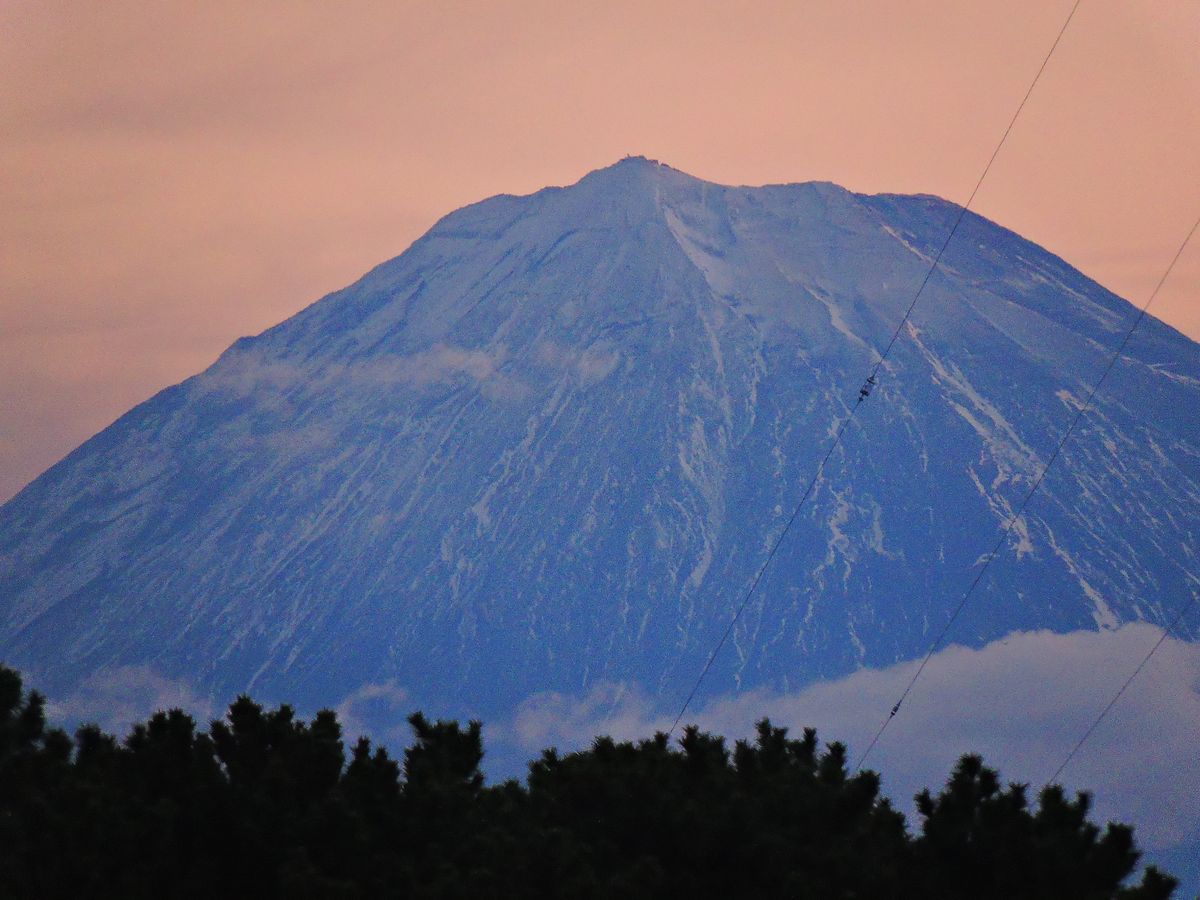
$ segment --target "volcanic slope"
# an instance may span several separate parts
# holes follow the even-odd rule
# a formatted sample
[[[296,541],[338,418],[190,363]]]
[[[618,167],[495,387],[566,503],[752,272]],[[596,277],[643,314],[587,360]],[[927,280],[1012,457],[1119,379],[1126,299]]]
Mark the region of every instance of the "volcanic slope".
[[[711,185],[649,160],[630,158],[567,187],[493,198],[448,215],[400,256],[261,335],[236,341],[211,368],[140,405],[53,467],[0,509],[0,653],[51,692],[69,691],[103,668],[143,665],[220,698],[244,690],[310,705],[333,703],[363,685],[394,680],[420,707],[497,716],[538,690],[581,691],[601,681],[636,682],[667,706],[680,701],[781,529],[959,211],[934,196],[858,195],[826,182],[752,188]],[[706,693],[767,685],[776,689],[920,655],[944,623],[1137,311],[1042,248],[969,213],[881,373],[706,683]],[[1151,318],[1143,324],[948,639],[975,646],[1017,629],[1109,628],[1134,619],[1159,623],[1200,584],[1200,346]]]

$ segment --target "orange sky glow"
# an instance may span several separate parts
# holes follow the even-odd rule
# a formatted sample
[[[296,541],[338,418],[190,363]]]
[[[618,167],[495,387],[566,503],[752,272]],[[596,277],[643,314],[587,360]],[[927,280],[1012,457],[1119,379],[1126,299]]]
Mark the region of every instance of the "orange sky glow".
[[[711,181],[738,184],[830,180],[860,191],[928,192],[964,202],[1071,5],[1071,0],[722,3],[684,2],[203,3],[190,4],[9,2],[0,15],[0,501],[134,404],[210,364],[231,341],[276,323],[402,250],[443,214],[482,197],[568,183],[627,154],[644,154]],[[1048,248],[1140,306],[1200,210],[1200,2],[1085,0],[974,204],[975,209]],[[1200,340],[1200,246],[1190,246],[1151,312]]]

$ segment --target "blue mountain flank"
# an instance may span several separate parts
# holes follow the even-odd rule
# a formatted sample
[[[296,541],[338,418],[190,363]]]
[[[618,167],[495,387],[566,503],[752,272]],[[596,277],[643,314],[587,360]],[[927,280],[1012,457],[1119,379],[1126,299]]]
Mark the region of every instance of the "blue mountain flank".
[[[333,703],[365,685],[394,682],[424,709],[501,716],[536,691],[582,692],[601,682],[636,683],[668,707],[679,704],[739,604],[960,211],[935,196],[860,195],[826,182],[739,188],[708,183],[647,159],[629,158],[567,187],[489,199],[446,216],[404,253],[261,335],[236,341],[209,369],[135,407],[0,507],[0,655],[42,689],[61,694],[116,666],[144,666],[219,699],[244,691],[314,707]],[[950,614],[1138,311],[1045,250],[969,212],[880,373],[879,386],[859,410],[705,683],[706,695],[763,687],[778,690],[922,655]],[[1144,321],[948,638],[975,647],[1015,630],[1109,629],[1134,620],[1162,623],[1200,584],[1200,346],[1151,317]]]

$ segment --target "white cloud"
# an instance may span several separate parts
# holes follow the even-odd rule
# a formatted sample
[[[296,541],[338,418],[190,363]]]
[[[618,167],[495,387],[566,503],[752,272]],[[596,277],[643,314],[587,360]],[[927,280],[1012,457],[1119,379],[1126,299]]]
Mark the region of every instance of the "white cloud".
[[[581,386],[588,387],[604,379],[618,368],[622,360],[621,353],[605,341],[598,341],[582,351],[561,345],[551,340],[544,340],[537,345],[535,353],[537,361],[548,367],[573,374]]]
[[[1043,784],[1162,632],[1145,624],[1132,624],[1111,632],[1015,633],[978,650],[952,646],[936,654],[866,764],[884,775],[884,790],[904,809],[919,788],[940,786],[961,754],[978,751],[1007,780]],[[1200,645],[1168,639],[1061,778],[1069,789],[1089,789],[1096,797],[1095,819],[1133,822],[1143,846],[1163,848],[1179,844],[1200,829],[1200,770],[1195,744],[1200,733]],[[763,717],[795,729],[814,725],[824,741],[846,741],[855,761],[913,675],[917,661],[878,670],[865,670],[786,695],[763,691],[711,698],[684,719],[731,738],[751,736],[754,723]],[[495,734],[531,754],[550,744],[564,749],[584,746],[599,732],[632,739],[668,728],[673,717],[637,690],[608,684],[575,698],[553,693],[530,697]]]
[[[420,387],[443,384],[462,378],[478,383],[483,383],[496,377],[507,355],[507,349],[501,346],[491,351],[468,349],[450,345],[438,344],[425,351],[405,356],[385,356],[346,366],[337,367],[329,373],[331,379],[345,378],[349,383],[373,385],[404,384]]]
[[[585,697],[575,697],[555,692],[542,693],[529,698],[520,705],[509,722],[496,726],[494,733],[496,739],[514,742],[525,752],[534,753],[551,746],[574,748],[586,743],[595,735],[604,734],[623,740],[650,736],[654,731],[668,728],[671,720],[653,715],[651,702],[640,689],[619,684],[605,683],[593,688]]]
[[[70,729],[86,723],[95,724],[120,738],[126,736],[134,724],[145,722],[155,712],[176,708],[182,709],[196,720],[201,730],[206,730],[219,706],[213,699],[199,695],[184,681],[170,679],[146,666],[128,666],[105,670],[92,675],[75,691],[64,697],[47,699],[47,717],[52,724]],[[408,691],[392,680],[363,684],[334,707],[349,746],[363,733],[397,751],[410,744],[411,734],[406,718],[415,708]],[[276,705],[259,697],[254,698],[269,708]],[[300,716],[311,718],[312,713],[299,709]],[[225,714],[225,704],[220,704],[219,715]]]
[[[265,360],[255,351],[243,351],[231,354],[220,360],[213,368],[198,376],[195,389],[202,394],[216,394],[233,399],[241,399],[257,394],[262,403],[304,381],[309,375],[296,364],[283,361]]]
[[[410,742],[410,732],[406,718],[413,710],[408,691],[392,680],[364,684],[346,697],[336,706],[335,711],[342,726],[344,741],[351,746],[360,735],[366,735],[398,752]]]
[[[205,729],[214,709],[211,700],[196,694],[186,682],[169,679],[146,666],[126,666],[100,671],[90,677],[75,691],[65,698],[47,700],[47,717],[55,724],[63,723],[68,727],[77,724],[92,723],[120,737],[125,736],[133,724],[143,722],[157,711],[179,708],[193,716],[201,729]]]
[[[420,390],[464,381],[476,385],[488,399],[504,400],[521,399],[528,389],[517,378],[500,371],[509,354],[504,344],[482,351],[446,344],[436,344],[426,350],[407,355],[383,355],[347,364],[325,361],[304,364],[264,359],[253,349],[236,352],[222,359],[215,368],[201,376],[196,389],[201,392],[218,394],[233,399],[253,397],[260,406],[280,408],[282,392],[301,386],[314,390],[370,389],[403,386]]]
[[[330,424],[316,423],[267,434],[256,440],[258,445],[277,455],[286,456],[300,456],[308,454],[315,454],[330,450],[337,445],[337,432]]]

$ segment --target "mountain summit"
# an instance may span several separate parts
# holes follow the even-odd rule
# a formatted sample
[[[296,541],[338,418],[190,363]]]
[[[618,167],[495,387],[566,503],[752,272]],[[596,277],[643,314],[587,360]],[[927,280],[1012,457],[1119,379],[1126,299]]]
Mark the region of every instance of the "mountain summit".
[[[741,600],[959,212],[934,196],[859,195],[827,183],[728,188],[632,157],[565,188],[492,198],[446,216],[404,253],[261,335],[236,341],[211,368],[133,409],[0,507],[0,655],[51,691],[67,691],[102,669],[140,664],[220,697],[247,689],[312,705],[333,703],[365,684],[395,681],[423,707],[497,715],[538,690],[580,691],[599,681],[635,682],[670,706],[681,699]],[[921,655],[949,615],[1137,312],[1046,250],[969,213],[863,405],[712,671],[706,691],[780,687]],[[948,639],[975,646],[1016,629],[1108,628],[1140,618],[1159,623],[1199,581],[1200,347],[1156,320],[1145,321]]]

